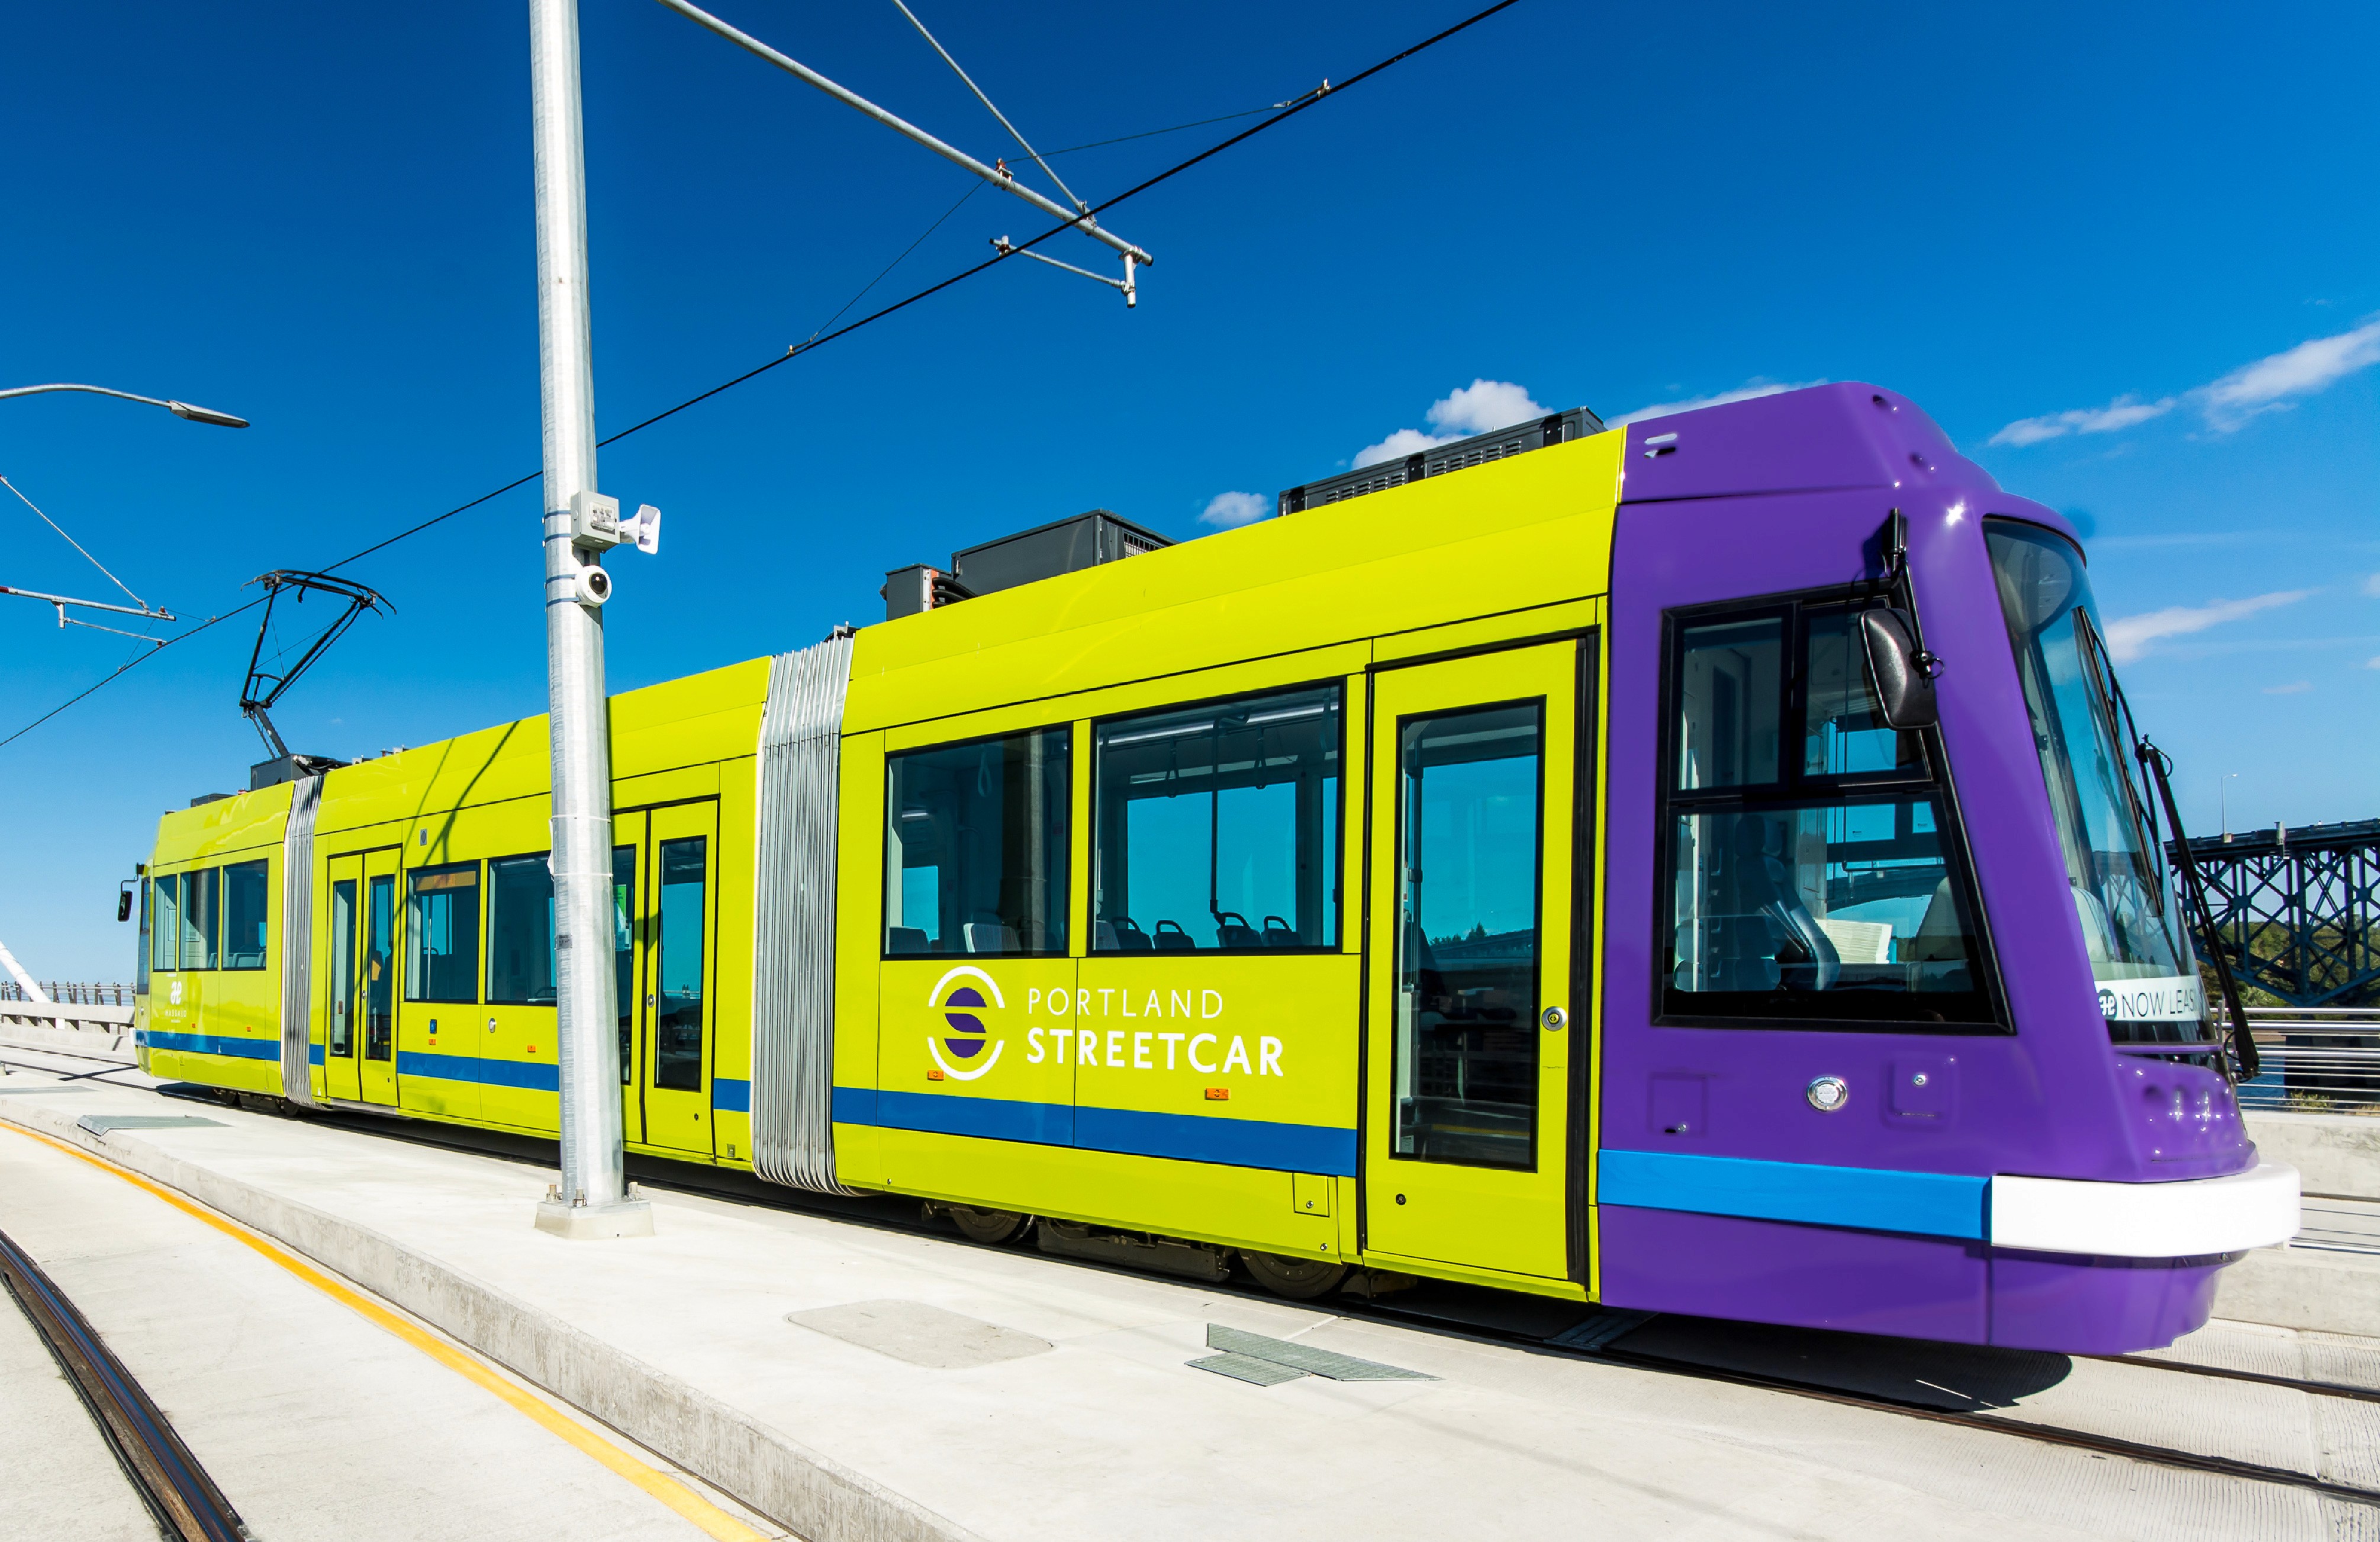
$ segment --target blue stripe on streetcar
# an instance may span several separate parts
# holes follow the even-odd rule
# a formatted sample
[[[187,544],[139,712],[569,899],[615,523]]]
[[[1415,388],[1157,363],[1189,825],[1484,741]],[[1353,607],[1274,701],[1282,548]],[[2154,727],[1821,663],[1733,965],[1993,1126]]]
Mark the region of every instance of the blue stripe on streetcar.
[[[833,1089],[832,1116],[834,1123],[1059,1146],[1106,1152],[1329,1175],[1354,1176],[1358,1142],[1352,1129],[974,1097],[837,1087]]]
[[[749,1112],[751,1086],[748,1080],[713,1077],[711,1107],[718,1111]]]
[[[395,1058],[398,1074],[405,1075],[559,1093],[558,1065],[551,1063],[508,1061],[400,1050]]]
[[[880,1090],[874,1093],[875,1117],[868,1122],[886,1128],[1061,1146],[1071,1145],[1075,1111],[1071,1105],[957,1095]],[[842,1117],[842,1099],[838,1097],[836,1114]]]
[[[1842,1167],[1679,1153],[1606,1149],[1598,1154],[1597,1199],[1602,1204],[1827,1225],[1846,1228],[1974,1239],[1985,1236],[1987,1177]]]
[[[1193,1115],[1082,1107],[1075,1110],[1075,1145],[1080,1148],[1317,1174],[1353,1177],[1356,1172],[1357,1134],[1350,1129]]]
[[[277,1061],[282,1053],[280,1038],[241,1038],[146,1029],[138,1036],[138,1042],[146,1048],[179,1052],[211,1054],[237,1058]]]
[[[319,1043],[311,1043],[309,1047],[309,1063],[313,1066],[323,1066],[325,1062],[325,1047]]]

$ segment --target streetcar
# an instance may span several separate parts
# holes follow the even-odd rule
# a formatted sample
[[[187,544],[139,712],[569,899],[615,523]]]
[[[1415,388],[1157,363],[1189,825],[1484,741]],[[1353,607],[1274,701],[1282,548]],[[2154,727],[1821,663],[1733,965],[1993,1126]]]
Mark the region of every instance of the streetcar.
[[[1842,382],[1606,428],[1583,409],[1289,491],[1275,518],[1176,545],[1102,512],[891,577],[885,622],[612,699],[617,1048],[626,1148],[809,1190],[910,1196],[973,1236],[1221,1280],[1235,1264],[1287,1297],[1439,1279],[1630,1308],[2084,1354],[2151,1348],[2202,1324],[2224,1266],[2297,1230],[2298,1175],[2257,1158],[2107,651],[2076,530],[2055,511],[2006,493],[1902,395]],[[261,1099],[552,1135],[559,1115],[547,729],[540,717],[307,775],[261,767],[250,789],[165,815],[141,890],[138,1059],[147,1073]]]

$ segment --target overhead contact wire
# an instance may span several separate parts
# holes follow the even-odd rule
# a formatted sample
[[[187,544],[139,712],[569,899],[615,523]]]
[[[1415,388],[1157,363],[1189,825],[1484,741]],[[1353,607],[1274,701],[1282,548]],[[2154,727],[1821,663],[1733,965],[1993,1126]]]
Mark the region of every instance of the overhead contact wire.
[[[1080,219],[1061,224],[845,325],[791,345],[779,356],[596,442],[605,447],[770,371],[807,353],[892,315],[1081,225]],[[1090,208],[1087,215],[1094,216],[1142,193],[1344,91],[1443,42],[1521,1],[1501,0],[1334,85],[1325,82],[1255,125]],[[150,658],[262,602],[260,599],[173,636],[0,741],[1,748],[37,728]],[[365,548],[320,570],[332,573],[542,477],[540,471],[529,473]]]

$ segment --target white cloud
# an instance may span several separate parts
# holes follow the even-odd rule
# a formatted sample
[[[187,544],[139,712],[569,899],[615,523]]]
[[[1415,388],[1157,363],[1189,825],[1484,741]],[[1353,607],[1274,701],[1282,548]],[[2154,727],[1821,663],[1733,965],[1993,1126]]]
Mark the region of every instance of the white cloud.
[[[2366,667],[2380,672],[2380,656],[2375,656],[2368,662]]]
[[[1436,433],[1408,428],[1396,431],[1384,439],[1359,451],[1353,459],[1354,467],[1362,468],[1475,434],[1488,432],[1547,415],[1548,410],[1536,402],[1526,389],[1512,382],[1476,378],[1469,386],[1457,388],[1431,406],[1424,416]]]
[[[2118,431],[2162,416],[2186,402],[2195,407],[2212,430],[2228,433],[2261,413],[2282,409],[2380,361],[2380,317],[2345,333],[2311,340],[2247,365],[2182,395],[2145,403],[2131,395],[2120,396],[2105,407],[2071,410],[2014,420],[1993,435],[1990,443],[2020,447],[2067,435]]]
[[[2366,579],[2362,587],[2362,592],[2368,597],[2380,598],[2380,573],[2374,573]]]
[[[1767,396],[1825,383],[1823,380],[1791,382],[1770,382],[1756,377],[1742,387],[1705,396],[1650,405],[1606,421],[1608,427],[1621,427],[1640,420]]]
[[[2380,319],[2374,319],[2348,333],[2309,341],[2237,370],[2202,389],[2204,410],[2211,425],[2226,432],[2256,414],[2289,406],[2289,399],[2316,394],[2349,375],[2380,361]]]
[[[1212,498],[1198,517],[1198,523],[1220,528],[1238,528],[1268,516],[1275,511],[1273,500],[1257,494],[1242,492],[1226,492]]]
[[[2173,607],[2108,621],[2106,630],[2109,651],[2117,662],[2127,662],[2141,657],[2158,639],[2191,634],[2277,607],[2294,603],[2315,592],[2312,589],[2290,591],[2278,591],[2239,601],[2217,601],[2200,607]]]
[[[1360,469],[1390,460],[1401,458],[1451,441],[1456,435],[1432,435],[1418,430],[1407,428],[1396,431],[1378,443],[1366,446],[1355,454],[1352,463],[1354,468]]]
[[[2164,415],[2177,406],[2177,398],[2168,397],[2154,403],[2143,403],[2130,395],[2119,397],[2106,407],[2070,410],[2011,422],[1993,436],[1989,443],[2021,447],[2070,433],[2083,434],[2116,431]]]
[[[2262,694],[2282,696],[2310,693],[2313,688],[2311,681],[2299,681],[2284,685],[2263,687]]]
[[[1433,429],[1458,437],[1488,432],[1533,419],[1548,417],[1548,409],[1536,403],[1526,390],[1516,383],[1475,378],[1471,386],[1459,388],[1431,407],[1426,416]]]

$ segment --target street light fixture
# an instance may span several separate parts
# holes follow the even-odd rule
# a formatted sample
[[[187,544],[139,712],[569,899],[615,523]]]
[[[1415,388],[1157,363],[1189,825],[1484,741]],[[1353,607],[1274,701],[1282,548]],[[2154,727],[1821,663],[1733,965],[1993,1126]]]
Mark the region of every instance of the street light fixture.
[[[210,408],[176,400],[163,400],[90,384],[56,382],[0,389],[0,399],[58,392],[73,392],[93,394],[164,407],[186,420],[230,428],[250,427],[247,419]],[[31,598],[55,606],[60,628],[72,625],[134,637],[140,636],[67,616],[68,607],[133,615],[152,620],[175,620],[171,613],[140,601],[138,608],[0,586],[0,595]],[[164,639],[142,637],[139,639],[162,647]]]
[[[210,408],[176,400],[164,400],[88,384],[73,383],[47,383],[0,390],[0,399],[55,392],[77,392],[99,395],[164,407],[178,417],[191,421],[230,428],[245,428],[250,426],[247,419]]]

